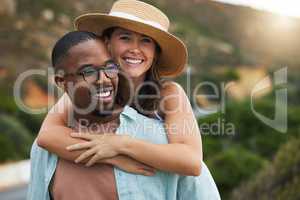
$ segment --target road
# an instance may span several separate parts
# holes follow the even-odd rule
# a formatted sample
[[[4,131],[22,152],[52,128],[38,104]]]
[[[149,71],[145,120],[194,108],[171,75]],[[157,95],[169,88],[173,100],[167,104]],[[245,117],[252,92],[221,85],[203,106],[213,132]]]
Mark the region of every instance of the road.
[[[4,192],[0,192],[0,200],[26,200],[27,185],[25,186],[20,186],[16,188],[12,189],[9,190]]]

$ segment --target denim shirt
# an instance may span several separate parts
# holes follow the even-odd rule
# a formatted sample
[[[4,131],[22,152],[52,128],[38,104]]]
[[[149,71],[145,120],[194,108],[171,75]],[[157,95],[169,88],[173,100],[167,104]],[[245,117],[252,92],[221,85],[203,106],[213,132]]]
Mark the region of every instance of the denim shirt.
[[[156,171],[155,176],[146,176],[129,173],[117,168],[114,168],[115,177],[118,196],[120,200],[184,200],[189,199],[194,200],[198,200],[202,199],[207,200],[216,200],[220,199],[219,192],[209,171],[204,163],[202,163],[202,168],[201,175],[196,177],[192,176],[183,176],[173,173],[161,171]],[[50,182],[54,174],[58,159],[56,155],[49,152],[37,146],[36,141],[33,144],[31,151],[31,174],[29,187],[27,197],[28,200],[50,200],[49,191]],[[166,133],[162,122],[157,120],[146,117],[138,113],[132,108],[126,106],[120,116],[120,125],[117,131],[117,134],[128,134],[132,137],[157,144],[167,144],[168,142]]]

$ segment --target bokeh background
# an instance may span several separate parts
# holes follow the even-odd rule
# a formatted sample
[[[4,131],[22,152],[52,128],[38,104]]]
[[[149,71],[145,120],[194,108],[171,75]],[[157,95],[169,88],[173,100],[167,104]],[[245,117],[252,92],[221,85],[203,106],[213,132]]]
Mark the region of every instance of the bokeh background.
[[[255,6],[255,0],[242,1],[228,0],[230,4],[219,1],[199,0],[160,0],[146,2],[158,7],[168,15],[172,23],[171,31],[184,40],[189,50],[188,70],[191,74],[186,74],[176,79],[187,91],[193,91],[199,83],[207,81],[216,85],[221,91],[222,85],[233,84],[226,92],[226,95],[216,99],[210,99],[200,95],[195,100],[191,99],[199,124],[218,124],[219,128],[222,124],[232,123],[234,127],[234,134],[227,134],[221,130],[216,135],[202,129],[204,158],[214,177],[223,199],[287,199],[291,200],[300,198],[300,141],[299,137],[300,131],[300,39],[300,5],[295,1],[260,1],[265,3],[258,9],[244,5]],[[21,111],[14,102],[13,89],[17,77],[23,72],[29,69],[47,69],[50,65],[50,53],[55,41],[67,31],[73,30],[72,20],[77,16],[88,11],[96,11],[107,12],[114,1],[110,0],[0,0],[0,140],[0,165],[28,159],[31,145],[38,131],[45,114],[33,115]],[[269,77],[269,87],[255,98],[255,110],[272,119],[275,114],[275,89],[288,89],[288,128],[286,133],[279,132],[260,121],[251,110],[250,95],[255,85],[265,77]],[[48,78],[41,76],[35,76],[25,80],[22,89],[22,99],[30,108],[41,108],[56,101],[56,97],[47,95]],[[273,73],[287,66],[287,83],[278,87],[273,82]],[[225,101],[225,112],[206,113],[197,111],[197,106],[205,110],[219,105]],[[201,87],[197,94],[213,94],[211,87]],[[296,6],[299,10],[299,17],[297,13]]]

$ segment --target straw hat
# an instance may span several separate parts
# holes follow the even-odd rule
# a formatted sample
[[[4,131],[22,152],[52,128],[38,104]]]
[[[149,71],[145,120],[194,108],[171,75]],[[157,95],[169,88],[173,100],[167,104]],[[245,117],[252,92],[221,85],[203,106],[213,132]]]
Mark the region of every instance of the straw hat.
[[[169,20],[163,12],[153,6],[143,2],[135,0],[119,0],[114,3],[109,14],[99,13],[90,13],[79,16],[74,21],[76,29],[83,31],[89,31],[101,35],[104,30],[111,27],[120,27],[144,34],[153,38],[159,45],[162,51],[158,61],[158,66],[160,75],[166,77],[173,77],[179,75],[184,70],[187,60],[187,51],[186,47],[182,41],[170,33],[168,32],[169,26]]]

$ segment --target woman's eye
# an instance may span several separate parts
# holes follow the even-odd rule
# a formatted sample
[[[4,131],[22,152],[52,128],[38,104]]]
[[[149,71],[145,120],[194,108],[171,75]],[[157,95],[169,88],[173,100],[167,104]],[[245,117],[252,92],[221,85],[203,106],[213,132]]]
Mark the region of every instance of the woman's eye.
[[[148,43],[152,43],[154,41],[150,38],[143,38],[142,41]]]
[[[129,40],[131,38],[128,36],[124,35],[119,37],[121,38],[119,39],[124,40]]]

